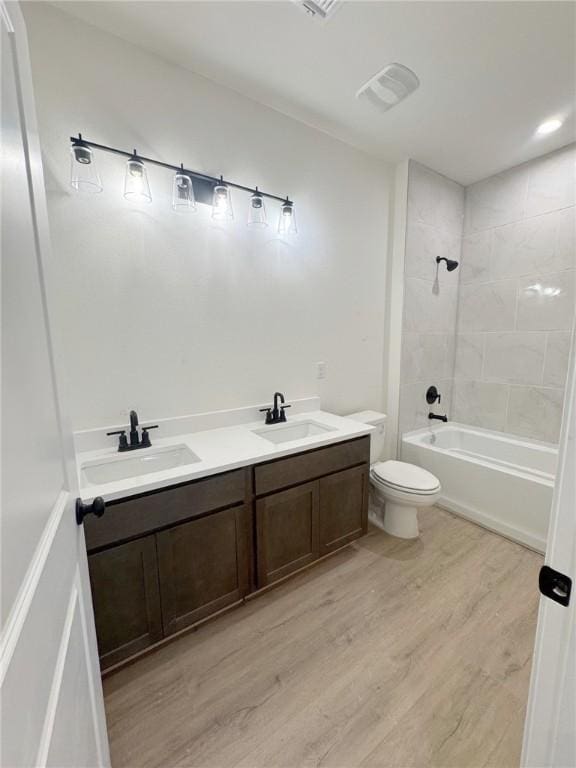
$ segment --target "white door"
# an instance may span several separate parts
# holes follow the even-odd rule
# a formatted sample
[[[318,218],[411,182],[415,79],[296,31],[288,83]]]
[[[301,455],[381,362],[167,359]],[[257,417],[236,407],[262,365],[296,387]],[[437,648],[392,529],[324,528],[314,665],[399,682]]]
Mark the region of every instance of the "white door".
[[[572,580],[572,593],[567,607],[546,597],[541,597],[531,683],[524,738],[522,765],[528,768],[574,768],[576,764],[576,333],[573,332],[571,358],[566,393],[558,472],[554,495],[546,558],[546,564]]]
[[[25,766],[51,766],[81,768],[110,765],[83,530],[75,521],[74,504],[77,492],[70,430],[66,426],[59,385],[58,356],[51,338],[46,293],[50,272],[50,250],[42,168],[35,116],[26,35],[22,16],[17,3],[0,3],[1,63],[1,121],[2,353],[2,512],[1,521],[2,587],[0,651],[1,717],[1,765],[5,768]]]

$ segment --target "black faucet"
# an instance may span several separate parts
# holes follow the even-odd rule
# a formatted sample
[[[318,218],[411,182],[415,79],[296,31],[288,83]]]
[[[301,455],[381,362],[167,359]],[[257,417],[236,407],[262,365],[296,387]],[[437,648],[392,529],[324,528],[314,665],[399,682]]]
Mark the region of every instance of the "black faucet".
[[[158,425],[153,425],[142,428],[142,433],[141,438],[138,431],[139,422],[137,414],[135,410],[131,410],[129,415],[130,421],[130,436],[129,443],[126,434],[126,430],[119,430],[106,433],[108,436],[119,435],[118,451],[123,452],[137,449],[150,447],[151,443],[149,435],[149,430],[158,428]]]
[[[431,412],[429,412],[428,417],[431,420],[439,420],[445,423],[448,422],[448,417],[445,415],[438,415]]]
[[[285,411],[291,405],[285,405],[285,399],[283,394],[279,392],[274,392],[273,407],[260,409],[261,412],[266,412],[265,424],[275,424],[287,421]],[[279,408],[279,400],[281,404]]]

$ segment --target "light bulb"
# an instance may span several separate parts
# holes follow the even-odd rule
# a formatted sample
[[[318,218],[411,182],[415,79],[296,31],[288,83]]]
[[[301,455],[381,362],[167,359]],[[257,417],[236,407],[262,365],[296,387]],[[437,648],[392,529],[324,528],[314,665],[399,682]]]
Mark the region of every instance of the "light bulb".
[[[234,218],[233,214],[229,187],[225,184],[224,184],[221,177],[221,182],[214,187],[212,218],[220,221]]]
[[[94,160],[92,149],[82,140],[80,135],[78,139],[73,141],[70,151],[71,153],[71,173],[70,182],[72,187],[79,192],[97,193],[101,192],[103,188]]]
[[[265,228],[269,225],[267,223],[266,210],[263,195],[256,189],[250,199],[247,225],[252,228]]]
[[[146,202],[150,203],[152,200],[146,169],[142,160],[135,154],[127,161],[126,168],[124,193],[124,197],[128,200],[135,202]]]
[[[175,211],[184,213],[197,211],[192,180],[190,176],[184,172],[182,165],[182,170],[177,172],[174,177],[173,184],[172,206]]]
[[[281,206],[278,227],[278,233],[284,235],[297,234],[297,229],[295,215],[294,204],[286,198],[286,199]]]

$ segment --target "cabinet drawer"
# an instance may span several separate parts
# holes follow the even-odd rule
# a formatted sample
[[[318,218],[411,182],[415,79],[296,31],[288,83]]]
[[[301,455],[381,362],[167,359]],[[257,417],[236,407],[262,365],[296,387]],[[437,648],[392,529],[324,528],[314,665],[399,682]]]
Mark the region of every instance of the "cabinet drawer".
[[[99,519],[89,515],[84,522],[85,534],[88,551],[151,532],[223,507],[244,502],[246,491],[246,477],[245,470],[241,469],[178,486],[160,490],[107,505],[106,513]]]
[[[340,443],[260,465],[255,466],[255,495],[264,495],[280,489],[306,482],[357,465],[369,462],[370,442],[369,435],[352,440]]]

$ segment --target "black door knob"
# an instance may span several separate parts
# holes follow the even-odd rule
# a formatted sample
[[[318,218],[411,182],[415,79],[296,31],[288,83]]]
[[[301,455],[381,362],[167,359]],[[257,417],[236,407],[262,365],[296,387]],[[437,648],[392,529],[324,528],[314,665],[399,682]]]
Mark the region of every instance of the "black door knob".
[[[99,496],[94,498],[90,504],[86,504],[79,498],[76,499],[75,512],[77,525],[81,525],[84,519],[87,514],[93,514],[97,517],[102,517],[105,511],[105,500]]]

